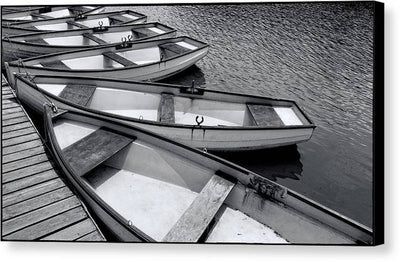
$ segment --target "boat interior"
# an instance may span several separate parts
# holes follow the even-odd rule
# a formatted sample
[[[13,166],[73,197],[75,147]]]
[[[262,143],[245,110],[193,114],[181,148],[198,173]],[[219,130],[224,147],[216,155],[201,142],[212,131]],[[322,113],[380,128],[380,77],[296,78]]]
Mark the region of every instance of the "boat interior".
[[[30,28],[38,30],[47,31],[55,31],[76,29],[85,28],[94,28],[99,26],[100,24],[105,27],[108,26],[127,24],[141,23],[146,21],[146,16],[138,13],[132,12],[125,12],[120,14],[116,13],[109,15],[101,15],[103,16],[95,15],[93,16],[89,15],[84,18],[86,19],[63,19],[59,22],[51,20],[49,21],[40,21],[36,20],[34,24],[23,22],[25,23],[16,23],[15,26],[25,28]]]
[[[72,16],[82,13],[89,12],[96,8],[93,6],[71,6],[65,8],[51,11],[47,12],[33,12],[32,11],[30,15],[22,14],[23,15],[18,15],[18,13],[13,14],[3,15],[3,19],[8,19],[24,21],[35,20],[39,20],[53,18],[58,18]]]
[[[281,127],[285,126],[302,125],[307,123],[303,116],[293,103],[288,106],[255,104],[214,100],[201,98],[194,98],[186,95],[176,96],[165,93],[140,92],[131,90],[111,88],[92,85],[60,84],[37,84],[40,89],[59,97],[88,108],[135,119],[140,119],[172,124],[191,125],[198,125],[197,121],[203,118],[202,126],[226,126],[230,127],[249,126]]]
[[[132,41],[154,37],[167,33],[167,29],[156,25],[148,27],[143,26],[142,28],[138,27],[133,29],[123,28],[118,31],[108,31],[92,33],[81,33],[79,32],[75,35],[55,37],[47,37],[45,36],[32,38],[22,37],[14,37],[14,39],[23,38],[25,40],[16,40],[18,41],[30,43],[38,43],[46,45],[63,46],[94,46],[103,44],[120,43],[122,38],[128,39]]]
[[[158,62],[185,54],[198,48],[195,43],[188,42],[185,38],[175,42],[169,42],[157,45],[134,49],[129,49],[129,48],[121,50],[109,51],[93,55],[85,54],[76,58],[69,58],[61,59],[57,56],[53,58],[45,59],[40,60],[40,63],[27,61],[26,64],[38,67],[48,67],[58,69],[89,70],[113,69],[133,66],[144,65]]]
[[[217,175],[217,171],[201,165],[183,156],[167,150],[159,146],[154,140],[148,141],[143,138],[134,138],[123,135],[102,127],[69,119],[59,118],[53,121],[55,137],[64,157],[74,172],[94,193],[123,218],[124,222],[135,227],[155,241],[172,242],[234,242],[257,243],[283,243],[288,242],[269,227],[240,211],[230,206],[224,201],[236,184]]]

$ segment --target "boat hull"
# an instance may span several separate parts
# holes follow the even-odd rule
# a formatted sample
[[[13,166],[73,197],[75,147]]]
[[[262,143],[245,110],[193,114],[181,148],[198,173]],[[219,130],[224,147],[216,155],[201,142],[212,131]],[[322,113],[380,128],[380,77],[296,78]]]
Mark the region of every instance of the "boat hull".
[[[123,122],[131,126],[136,126],[167,137],[175,141],[197,148],[206,148],[207,150],[222,151],[237,151],[261,149],[296,144],[310,139],[314,129],[313,127],[295,128],[278,128],[274,129],[268,128],[208,128],[200,127],[195,125],[191,127],[184,126],[178,127],[163,125],[157,125],[140,121],[131,121],[122,119]],[[61,108],[68,109],[76,108],[57,100],[45,95],[41,92],[20,81],[18,84],[17,94],[19,99],[36,111],[41,114],[43,110],[43,104],[50,100],[56,105]],[[110,120],[115,117],[109,116]]]
[[[75,70],[49,69],[32,66],[25,66],[22,70],[35,75],[54,75],[73,76],[90,77],[105,78],[103,77],[130,80],[158,80],[163,79],[183,71],[193,65],[207,55],[208,50],[208,46],[197,50],[188,54],[177,57],[169,60],[138,67],[134,67],[112,70]],[[13,73],[21,72],[21,68],[12,63],[5,66],[7,71],[7,76],[13,86],[14,78]]]
[[[19,58],[23,59],[38,56],[59,52],[76,51],[80,49],[89,49],[94,47],[92,46],[63,46],[41,45],[33,45],[16,42],[10,42],[6,39],[2,39],[2,62],[8,62],[16,60]],[[145,40],[156,40],[173,37],[175,36],[175,32],[170,32],[172,33],[168,33],[158,36],[150,37]],[[96,46],[101,46],[100,44]]]

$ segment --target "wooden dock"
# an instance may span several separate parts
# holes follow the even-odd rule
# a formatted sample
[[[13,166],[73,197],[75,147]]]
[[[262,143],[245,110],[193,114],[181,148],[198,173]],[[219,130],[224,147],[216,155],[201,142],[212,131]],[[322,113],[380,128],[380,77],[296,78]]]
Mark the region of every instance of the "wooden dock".
[[[83,204],[68,187],[59,174],[56,166],[27,114],[17,100],[11,88],[2,75],[2,157],[1,162],[2,174],[2,240],[86,241],[105,241],[104,237],[90,216]]]

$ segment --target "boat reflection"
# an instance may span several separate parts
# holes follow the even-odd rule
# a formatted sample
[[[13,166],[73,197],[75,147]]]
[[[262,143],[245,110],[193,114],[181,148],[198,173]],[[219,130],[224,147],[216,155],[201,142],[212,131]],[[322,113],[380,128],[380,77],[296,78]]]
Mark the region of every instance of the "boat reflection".
[[[279,179],[287,179],[300,180],[303,170],[303,165],[300,160],[300,154],[297,149],[296,145],[269,149],[249,151],[237,152],[212,152],[215,154],[232,162],[242,166],[262,176],[271,180],[276,181]]]

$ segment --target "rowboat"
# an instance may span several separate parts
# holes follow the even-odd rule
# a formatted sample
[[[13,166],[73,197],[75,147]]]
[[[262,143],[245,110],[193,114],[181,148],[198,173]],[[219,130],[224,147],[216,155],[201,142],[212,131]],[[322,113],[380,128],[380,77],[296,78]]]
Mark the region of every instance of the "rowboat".
[[[2,38],[2,46],[3,50],[2,55],[3,62],[16,60],[18,58],[25,58],[43,55],[58,52],[69,51],[73,51],[78,49],[91,48],[95,46],[102,46],[110,44],[120,43],[122,38],[126,38],[133,42],[136,41],[151,40],[174,37],[176,34],[176,30],[160,23],[149,23],[145,24],[124,25],[107,27],[101,26],[93,28],[65,30],[61,31],[43,32],[11,36]]]
[[[40,7],[36,9],[20,10],[15,11],[6,13],[2,15],[2,24],[9,23],[25,21],[32,21],[46,19],[66,17],[74,17],[77,15],[95,14],[103,11],[105,7],[99,6],[46,6],[44,7]]]
[[[109,12],[94,14],[80,14],[75,16],[37,20],[33,21],[9,22],[2,24],[2,37],[21,34],[26,34],[43,31],[57,31],[84,28],[89,28],[98,27],[99,23],[106,27],[115,25],[130,24],[134,24],[146,22],[147,18],[145,15],[128,10],[124,11]]]
[[[13,85],[13,73],[23,70],[36,75],[52,75],[106,77],[122,79],[139,80],[156,80],[168,77],[182,71],[194,64],[208,53],[208,45],[204,43],[188,37],[179,37],[156,40],[135,42],[124,41],[120,44],[96,47],[85,50],[72,51],[34,57],[18,61],[6,62],[5,65],[9,81]]]
[[[210,154],[175,142],[139,128],[126,125],[117,120],[112,121],[95,114],[58,109],[53,106],[45,105],[44,124],[48,142],[55,159],[68,179],[82,197],[89,208],[118,240],[129,242],[159,242],[260,243],[365,244],[372,244],[372,233],[370,229],[310,200],[303,196],[236,165]]]
[[[137,126],[168,137],[175,141],[199,148],[207,148],[207,150],[230,151],[251,150],[288,145],[306,141],[311,137],[315,126],[312,122],[294,101],[276,99],[225,92],[192,87],[162,84],[125,81],[110,79],[45,76],[28,77],[24,74],[18,74],[16,81],[16,88],[19,99],[36,111],[42,113],[44,102],[50,101],[59,107],[91,112],[118,119],[132,126]]]

